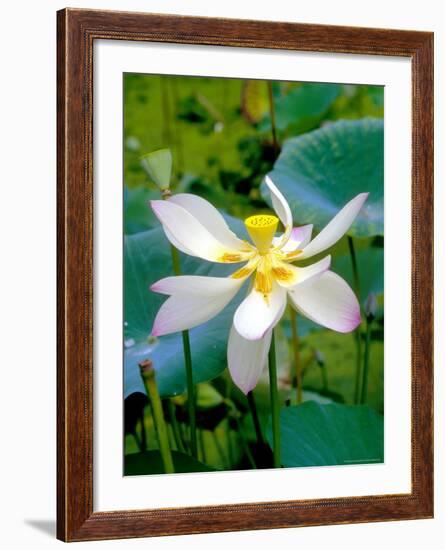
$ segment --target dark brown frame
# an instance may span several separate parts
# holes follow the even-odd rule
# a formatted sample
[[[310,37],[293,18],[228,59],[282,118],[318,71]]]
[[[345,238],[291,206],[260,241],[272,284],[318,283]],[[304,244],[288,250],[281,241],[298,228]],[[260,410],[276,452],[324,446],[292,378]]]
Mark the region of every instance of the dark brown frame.
[[[276,528],[313,525],[426,518],[433,517],[433,279],[433,33],[424,32],[190,17],[134,13],[65,9],[57,13],[58,131],[58,393],[57,419],[58,441],[57,537],[65,541],[103,539]],[[107,512],[93,512],[93,236],[92,94],[93,42],[97,39],[104,39],[214,45],[409,57],[412,61],[412,455],[412,491],[408,494],[385,495],[167,509]]]

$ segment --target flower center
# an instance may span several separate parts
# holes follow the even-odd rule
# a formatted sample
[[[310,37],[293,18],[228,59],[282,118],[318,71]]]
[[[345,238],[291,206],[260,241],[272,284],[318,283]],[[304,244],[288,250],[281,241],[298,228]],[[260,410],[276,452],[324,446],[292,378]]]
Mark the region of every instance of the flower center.
[[[247,218],[244,223],[249,234],[252,240],[260,253],[263,254],[269,250],[278,225],[278,217],[271,215],[255,215]]]

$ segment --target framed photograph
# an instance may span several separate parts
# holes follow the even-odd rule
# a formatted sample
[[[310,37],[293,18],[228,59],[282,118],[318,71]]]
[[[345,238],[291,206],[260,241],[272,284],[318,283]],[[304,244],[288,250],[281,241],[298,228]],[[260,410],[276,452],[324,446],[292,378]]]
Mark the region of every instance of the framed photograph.
[[[58,520],[58,538],[65,541],[90,540],[423,518],[433,517],[433,305],[433,33],[421,32],[69,9],[58,12]]]

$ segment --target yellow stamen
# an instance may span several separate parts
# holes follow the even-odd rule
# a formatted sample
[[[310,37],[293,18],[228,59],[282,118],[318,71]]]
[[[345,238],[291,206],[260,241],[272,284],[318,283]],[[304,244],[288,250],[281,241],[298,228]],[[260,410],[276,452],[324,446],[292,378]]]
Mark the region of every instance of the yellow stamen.
[[[269,255],[264,255],[261,259],[257,269],[254,285],[255,290],[263,294],[264,297],[266,298],[268,294],[272,291],[273,282],[271,268],[271,264]]]
[[[293,272],[291,270],[281,266],[279,267],[274,267],[272,268],[272,272],[276,279],[283,282],[289,282],[294,276]]]
[[[255,215],[246,219],[244,223],[249,234],[260,253],[264,253],[268,251],[270,247],[278,225],[278,217],[271,215]]]
[[[270,293],[272,289],[272,279],[269,274],[261,271],[257,271],[255,278],[254,286],[256,290],[266,296],[266,295]]]
[[[219,259],[221,262],[232,263],[243,261],[240,254],[224,253]]]
[[[303,250],[301,249],[297,249],[297,250],[290,252],[286,253],[285,255],[285,259],[287,260],[291,260],[295,258],[302,253]]]
[[[253,270],[249,268],[245,267],[243,267],[238,270],[234,272],[231,276],[232,278],[236,279],[240,279],[245,277],[249,275]]]

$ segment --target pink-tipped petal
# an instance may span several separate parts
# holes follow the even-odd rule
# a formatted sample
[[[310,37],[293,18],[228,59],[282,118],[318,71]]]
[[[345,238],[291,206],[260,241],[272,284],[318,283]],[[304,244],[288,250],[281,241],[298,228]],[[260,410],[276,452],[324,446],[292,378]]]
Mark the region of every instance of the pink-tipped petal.
[[[249,340],[257,340],[263,338],[266,332],[272,328],[277,324],[284,312],[286,305],[286,290],[274,282],[271,292],[265,295],[253,288],[237,309],[234,316],[234,325],[238,333],[243,337]]]
[[[193,256],[195,255],[192,250],[188,249],[184,244],[176,239],[174,235],[170,232],[166,226],[163,226],[163,229],[167,238],[174,247],[185,254]]]
[[[181,206],[169,200],[152,200],[151,205],[153,211],[163,226],[166,234],[174,246],[187,253],[210,261],[224,263],[238,263],[249,259],[252,255],[252,250],[247,251],[245,244],[243,250],[229,248],[223,245],[214,234],[210,231],[195,217],[189,212]]]
[[[347,283],[339,276],[331,271],[327,271],[319,277],[297,286],[288,292],[292,303],[299,312],[316,323],[338,332],[346,333],[354,330],[361,322],[360,308],[357,298]]]
[[[244,338],[237,332],[234,326],[232,326],[229,337],[227,354],[228,366],[231,377],[234,382],[241,391],[245,394],[253,390],[257,383],[267,362],[268,352],[270,347],[272,331],[267,332],[262,339],[252,341]]]
[[[196,276],[179,276],[165,278],[152,285],[151,289],[161,294],[170,294],[169,298],[163,303],[156,316],[152,330],[152,335],[159,336],[189,329],[208,321],[218,314],[232,299],[245,281],[246,277],[240,279]]]
[[[157,293],[169,295],[174,295],[179,294],[211,299],[227,293],[231,293],[235,294],[242,285],[244,281],[247,277],[238,278],[224,277],[196,276],[173,276],[162,279],[151,285],[150,290]]]
[[[294,251],[304,248],[310,241],[312,235],[313,225],[309,224],[304,226],[294,227],[291,232],[289,239],[285,245],[281,247],[281,251],[284,253],[296,252]],[[281,237],[275,237],[273,240],[273,246],[279,246]]]
[[[221,213],[208,201],[194,194],[183,193],[172,195],[169,201],[181,206],[197,219],[221,244],[228,248],[237,249],[242,249],[246,247],[245,243],[232,232]]]
[[[188,296],[179,294],[170,296],[163,304],[156,315],[151,334],[155,336],[160,336],[190,329],[208,321],[214,317],[229,303],[234,294],[228,295],[220,296],[211,301],[207,297],[201,298],[194,296]]]
[[[297,260],[308,258],[317,254],[325,250],[335,244],[348,230],[354,221],[361,209],[369,194],[370,193],[361,193],[344,206],[340,211],[316,237],[304,248],[302,253],[298,255]]]

